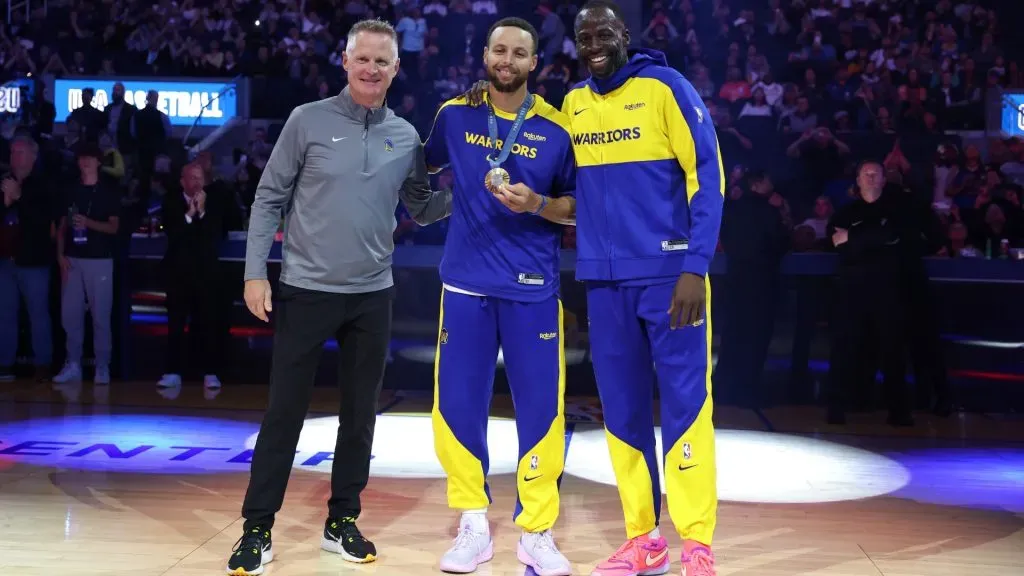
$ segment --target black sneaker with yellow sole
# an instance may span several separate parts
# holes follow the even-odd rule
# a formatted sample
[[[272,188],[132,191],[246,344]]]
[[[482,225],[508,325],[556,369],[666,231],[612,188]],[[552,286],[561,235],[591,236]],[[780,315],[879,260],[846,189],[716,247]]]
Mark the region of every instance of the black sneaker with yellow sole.
[[[256,527],[245,532],[236,544],[231,555],[226,569],[226,573],[233,576],[258,576],[264,572],[264,566],[273,560],[272,542],[270,530],[260,527]]]
[[[341,555],[344,560],[356,563],[367,563],[376,560],[377,554],[375,546],[361,534],[355,524],[355,517],[344,517],[340,518],[327,518],[322,538],[321,549]]]

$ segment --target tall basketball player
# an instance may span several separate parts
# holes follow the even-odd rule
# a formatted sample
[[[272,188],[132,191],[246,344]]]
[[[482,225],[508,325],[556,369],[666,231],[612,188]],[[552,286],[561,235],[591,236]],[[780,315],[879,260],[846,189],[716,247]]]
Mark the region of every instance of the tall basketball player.
[[[625,516],[627,541],[593,572],[600,576],[630,576],[665,573],[670,570],[666,540],[659,534],[661,491],[655,441],[651,383],[659,385],[665,481],[670,517],[683,542],[682,575],[713,576],[715,571],[711,546],[717,515],[715,439],[712,421],[710,288],[707,273],[716,248],[724,199],[724,176],[715,129],[707,110],[692,85],[655,50],[627,50],[630,36],[617,5],[607,0],[590,0],[575,17],[576,50],[592,76],[568,92],[562,109],[570,119],[578,171],[577,279],[586,282],[593,363],[605,421],[607,440]]]

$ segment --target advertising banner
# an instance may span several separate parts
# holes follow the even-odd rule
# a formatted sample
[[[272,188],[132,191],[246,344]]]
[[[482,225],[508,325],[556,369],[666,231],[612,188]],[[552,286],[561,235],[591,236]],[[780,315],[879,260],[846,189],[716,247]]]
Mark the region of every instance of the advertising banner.
[[[35,81],[31,78],[20,78],[8,82],[0,86],[0,115],[7,116],[11,115],[18,116],[24,106],[28,105],[34,97],[35,89]]]
[[[1000,117],[1000,129],[1006,138],[1015,137],[1024,137],[1024,93],[1012,93],[1010,94],[1004,94],[1001,104]]]
[[[121,80],[115,77],[87,78],[56,79],[54,83],[54,104],[56,108],[56,121],[65,122],[70,113],[83,105],[82,92],[85,88],[92,88],[94,92],[92,105],[102,111],[111,101],[114,82],[121,82],[125,88],[125,101],[141,109],[145,107],[148,90],[155,90],[159,93],[158,109],[168,115],[172,126],[221,126],[238,114],[238,92],[233,83],[215,80],[211,81],[196,80],[182,81]]]

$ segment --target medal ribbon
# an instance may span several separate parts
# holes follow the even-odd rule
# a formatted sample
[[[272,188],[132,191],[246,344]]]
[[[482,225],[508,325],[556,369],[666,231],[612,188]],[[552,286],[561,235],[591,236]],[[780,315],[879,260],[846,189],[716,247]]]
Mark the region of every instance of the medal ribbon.
[[[516,117],[508,134],[504,141],[500,150],[498,150],[498,127],[496,114],[493,106],[488,99],[488,122],[489,136],[495,148],[499,153],[496,159],[491,153],[487,157],[488,162],[492,169],[500,167],[508,158],[511,153],[513,146],[524,123],[528,111],[531,107],[533,103],[533,94],[528,94],[518,111]]]

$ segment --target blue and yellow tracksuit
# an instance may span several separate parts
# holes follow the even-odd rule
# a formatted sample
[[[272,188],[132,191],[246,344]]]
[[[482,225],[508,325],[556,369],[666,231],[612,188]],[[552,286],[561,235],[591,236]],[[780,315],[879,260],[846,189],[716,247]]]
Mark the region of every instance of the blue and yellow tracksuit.
[[[515,409],[519,445],[515,523],[529,533],[551,529],[559,514],[559,483],[564,467],[565,443],[564,395],[565,367],[562,303],[559,299],[559,249],[562,227],[538,216],[510,212],[484,186],[488,155],[504,142],[491,142],[487,107],[470,107],[462,97],[444,103],[424,148],[426,164],[433,167],[450,166],[455,180],[451,218],[439,273],[443,284],[435,367],[435,400],[432,412],[435,449],[447,475],[448,503],[453,509],[477,509],[489,507],[487,427],[498,351],[502,350]],[[504,167],[514,183],[523,182],[540,195],[554,198],[573,195],[576,182],[570,135],[563,114],[536,95]],[[508,135],[516,115],[496,110],[499,138]]]
[[[661,493],[655,448],[652,384],[659,383],[666,489],[670,514],[681,537],[711,545],[717,510],[715,443],[712,423],[710,286],[706,276],[717,245],[724,196],[724,173],[712,118],[691,84],[655,50],[632,50],[627,64],[608,79],[590,79],[575,86],[564,99],[563,111],[570,120],[577,167],[577,278],[587,284],[593,364],[604,414],[607,439],[630,538],[652,531],[660,520]],[[675,283],[683,271],[703,276],[708,296],[703,324],[671,330],[668,312]]]

